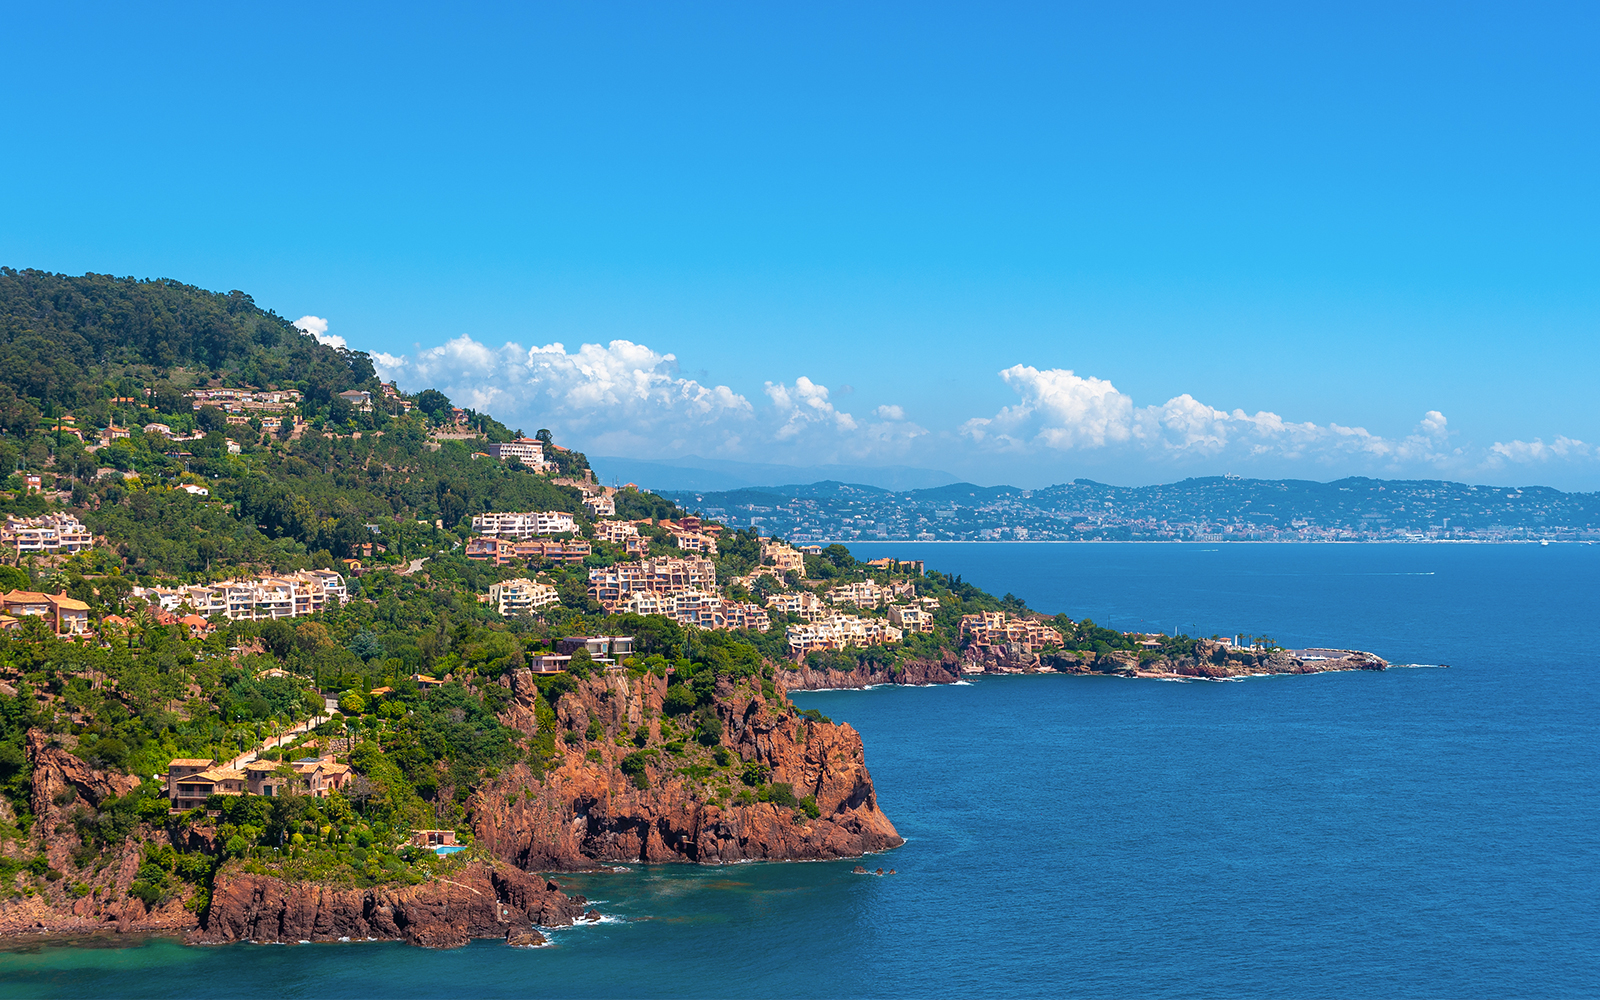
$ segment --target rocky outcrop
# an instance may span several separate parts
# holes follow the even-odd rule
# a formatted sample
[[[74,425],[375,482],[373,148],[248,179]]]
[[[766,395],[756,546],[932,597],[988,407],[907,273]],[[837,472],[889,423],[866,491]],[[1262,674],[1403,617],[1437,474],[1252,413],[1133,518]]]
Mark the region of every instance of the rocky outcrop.
[[[126,794],[140,784],[140,778],[95,769],[53,741],[49,733],[35,729],[28,732],[26,739],[26,752],[32,766],[31,802],[35,816],[46,817],[52,810],[67,807],[81,797],[89,806],[96,806],[106,799]]]
[[[778,672],[777,682],[785,690],[856,689],[885,684],[920,685],[955,683],[961,679],[961,662],[954,653],[947,652],[941,660],[913,659],[892,667],[881,667],[863,663],[850,672],[833,669],[815,669],[803,663]]]
[[[1275,674],[1298,674],[1358,670],[1384,670],[1390,665],[1380,657],[1363,651],[1322,649],[1301,651],[1307,655],[1298,657],[1283,649],[1250,651],[1207,640],[1199,640],[1192,655],[1141,660],[1137,655],[1126,651],[1114,651],[1104,654],[1077,652],[1042,654],[1036,657],[1037,666],[1032,669],[1008,669],[1007,665],[988,660],[973,660],[984,673],[1035,672],[1041,668],[1070,673],[1098,673],[1148,677],[1186,677],[1214,679]]]
[[[717,862],[849,858],[897,846],[903,842],[878,805],[859,736],[852,727],[803,717],[784,699],[721,683],[714,709],[723,734],[713,747],[663,737],[662,703],[667,684],[658,677],[611,674],[584,681],[555,705],[559,724],[564,731],[583,731],[598,721],[604,736],[565,745],[561,762],[539,778],[521,763],[478,790],[469,806],[476,839],[503,859],[525,869],[584,868],[603,862]],[[531,733],[536,726],[534,678],[524,670],[508,680],[514,697],[504,720]],[[787,784],[795,797],[814,799],[815,817],[798,807],[767,801],[740,801],[771,783]],[[621,736],[642,730],[649,738],[643,761],[644,788],[621,770],[621,761],[639,748]],[[760,780],[750,786],[743,779],[747,773]],[[725,764],[713,763],[718,746]]]
[[[585,899],[564,894],[555,882],[499,865],[475,864],[416,886],[356,889],[286,881],[225,867],[217,876],[205,925],[190,940],[201,943],[244,941],[279,942],[391,939],[431,948],[459,948],[475,938],[503,938],[514,944],[538,944],[544,939],[532,928],[569,925],[582,916]]]

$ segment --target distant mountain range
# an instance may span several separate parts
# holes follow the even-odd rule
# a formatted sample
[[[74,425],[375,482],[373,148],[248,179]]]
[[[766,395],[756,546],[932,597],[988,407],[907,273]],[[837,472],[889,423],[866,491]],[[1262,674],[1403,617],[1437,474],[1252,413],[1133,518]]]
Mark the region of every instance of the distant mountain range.
[[[750,526],[797,541],[904,540],[1147,540],[1237,541],[1476,540],[1600,540],[1600,493],[1568,493],[1544,487],[1507,488],[1434,481],[1392,481],[1353,477],[1332,482],[1208,477],[1155,486],[1117,488],[1085,479],[1037,490],[955,483],[898,491],[870,484],[827,481],[801,485],[750,487],[722,491],[668,490],[662,492],[680,505],[739,527]]]

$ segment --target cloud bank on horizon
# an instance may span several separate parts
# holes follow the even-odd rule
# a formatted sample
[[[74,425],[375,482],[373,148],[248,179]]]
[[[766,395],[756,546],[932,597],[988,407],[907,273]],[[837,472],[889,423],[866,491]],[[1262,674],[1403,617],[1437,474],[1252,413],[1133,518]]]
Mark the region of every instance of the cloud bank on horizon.
[[[788,381],[767,381],[756,401],[725,385],[708,385],[680,373],[676,356],[625,340],[582,345],[570,353],[561,342],[527,348],[512,342],[495,348],[463,335],[411,355],[372,354],[378,373],[409,391],[437,387],[460,405],[490,413],[513,428],[549,427],[575,446],[596,455],[659,459],[692,455],[799,465],[834,463],[914,465],[1009,481],[1056,481],[1095,470],[1151,481],[1164,478],[1234,472],[1321,479],[1362,474],[1392,477],[1481,479],[1516,469],[1596,467],[1600,450],[1573,438],[1496,441],[1486,446],[1460,441],[1443,413],[1430,409],[1406,435],[1388,438],[1353,425],[1296,421],[1268,411],[1220,410],[1184,393],[1158,404],[1140,404],[1105,378],[1017,364],[997,374],[1018,400],[990,416],[955,417],[948,427],[929,429],[912,421],[901,403],[883,403],[860,415],[839,408],[828,388],[801,374]],[[327,334],[327,322],[308,315],[295,324],[325,343],[344,342]]]

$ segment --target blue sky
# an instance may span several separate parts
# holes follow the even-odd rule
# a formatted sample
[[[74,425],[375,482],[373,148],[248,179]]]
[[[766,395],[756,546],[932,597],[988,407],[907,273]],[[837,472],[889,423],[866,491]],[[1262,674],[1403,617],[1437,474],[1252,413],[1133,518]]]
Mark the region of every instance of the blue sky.
[[[1083,476],[1131,484],[1226,472],[1324,479],[1354,473],[1600,488],[1600,234],[1596,188],[1600,76],[1595,8],[1577,5],[1122,5],[633,5],[164,7],[18,5],[10,9],[0,76],[9,97],[0,207],[0,264],[169,278],[252,293],[261,304],[375,354],[408,389],[432,383],[521,427],[546,426],[593,454],[700,455],[789,464],[906,464],[1027,486]]]

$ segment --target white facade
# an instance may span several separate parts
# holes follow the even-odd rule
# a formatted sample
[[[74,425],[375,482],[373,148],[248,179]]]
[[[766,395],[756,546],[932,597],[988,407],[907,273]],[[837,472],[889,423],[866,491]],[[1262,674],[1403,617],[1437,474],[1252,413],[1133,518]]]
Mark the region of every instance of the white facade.
[[[556,588],[548,583],[521,578],[498,582],[491,586],[489,593],[491,603],[495,604],[500,614],[506,616],[529,612],[535,609],[559,602],[560,598]]]
[[[497,513],[474,515],[472,522],[473,533],[491,537],[514,538],[527,538],[546,535],[577,533],[577,526],[573,515],[565,512],[525,512],[521,513]]]
[[[526,438],[518,438],[510,442],[491,443],[486,446],[488,454],[502,462],[515,458],[519,460],[525,465],[537,469],[543,469],[546,464],[543,451],[543,443],[536,439]]]
[[[172,588],[152,587],[134,587],[133,596],[156,604],[164,610],[175,612],[186,606],[204,618],[219,614],[234,620],[263,620],[305,616],[324,610],[330,598],[347,599],[348,593],[344,579],[339,573],[329,570],[314,570],[285,576],[223,581],[215,584]]]

